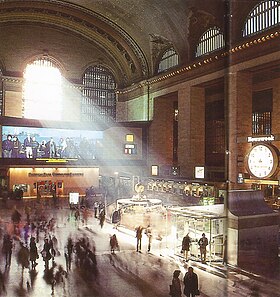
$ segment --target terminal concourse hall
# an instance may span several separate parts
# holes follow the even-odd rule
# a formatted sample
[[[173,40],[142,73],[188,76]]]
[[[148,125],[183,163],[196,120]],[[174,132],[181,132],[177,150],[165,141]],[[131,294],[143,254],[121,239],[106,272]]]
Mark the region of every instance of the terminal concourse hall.
[[[142,296],[168,296],[174,270],[180,270],[179,279],[183,295],[185,274],[191,266],[197,275],[201,296],[279,296],[279,243],[280,173],[279,168],[280,146],[280,0],[100,0],[96,1],[2,0],[0,4],[0,246],[0,296]],[[199,244],[203,233],[207,239],[206,260],[202,255],[205,251]],[[190,237],[188,249],[182,248],[186,234]]]

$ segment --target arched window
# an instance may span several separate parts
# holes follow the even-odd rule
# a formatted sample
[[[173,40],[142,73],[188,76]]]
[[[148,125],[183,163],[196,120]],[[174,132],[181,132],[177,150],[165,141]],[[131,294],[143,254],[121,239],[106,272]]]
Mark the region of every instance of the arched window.
[[[161,60],[158,67],[158,73],[162,72],[170,68],[174,67],[178,65],[179,58],[177,53],[173,48],[169,48],[171,49],[166,50],[162,56]]]
[[[199,57],[221,49],[225,46],[224,36],[221,32],[220,28],[217,27],[213,27],[204,32],[199,41],[199,43],[196,50],[196,57]]]
[[[83,76],[83,89],[82,94],[81,119],[82,121],[93,122],[107,122],[116,120],[116,98],[115,91],[116,85],[114,77],[111,72],[107,69],[101,66],[91,66],[87,68]]]
[[[244,29],[243,30],[243,37],[253,35],[266,30],[275,26],[279,25],[280,19],[280,1],[275,0],[273,1],[263,1],[256,6],[254,8],[247,17]]]
[[[24,118],[44,120],[61,120],[62,116],[62,77],[60,71],[51,59],[43,57],[36,60],[26,66],[24,73],[23,96],[23,116]]]

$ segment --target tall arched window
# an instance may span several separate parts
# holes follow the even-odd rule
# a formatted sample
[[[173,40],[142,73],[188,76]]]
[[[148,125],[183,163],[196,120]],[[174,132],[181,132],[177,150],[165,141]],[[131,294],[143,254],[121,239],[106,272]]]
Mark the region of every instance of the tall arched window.
[[[177,52],[173,49],[175,48],[171,48],[167,50],[166,50],[162,56],[158,67],[158,73],[162,72],[170,68],[174,67],[178,65],[179,59]]]
[[[45,120],[62,120],[62,77],[60,71],[51,59],[43,57],[36,60],[26,66],[24,73],[23,96],[23,118]]]
[[[263,1],[256,6],[254,8],[247,17],[243,31],[243,37],[253,35],[266,30],[275,26],[279,25],[280,21],[280,1],[276,0],[272,1]]]
[[[221,49],[225,46],[224,36],[221,32],[220,28],[217,27],[213,27],[204,32],[199,41],[199,43],[196,50],[196,57],[199,57]]]
[[[82,96],[81,117],[82,121],[93,122],[107,122],[116,120],[116,98],[115,91],[116,85],[114,77],[111,72],[107,69],[101,66],[91,66],[87,68],[83,76],[83,87]]]

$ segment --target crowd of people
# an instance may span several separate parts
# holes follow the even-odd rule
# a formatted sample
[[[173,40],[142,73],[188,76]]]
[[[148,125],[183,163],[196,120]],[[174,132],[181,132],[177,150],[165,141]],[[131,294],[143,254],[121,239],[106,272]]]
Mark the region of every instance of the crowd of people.
[[[6,292],[6,287],[5,282],[8,272],[13,265],[18,265],[21,269],[22,278],[21,282],[23,290],[32,290],[34,279],[31,277],[37,275],[38,269],[44,268],[44,279],[51,287],[53,295],[56,288],[61,287],[65,292],[67,275],[73,270],[73,265],[83,278],[91,278],[97,275],[98,272],[95,252],[96,248],[93,239],[89,239],[83,232],[76,232],[74,236],[69,235],[64,244],[58,241],[57,228],[57,223],[56,219],[46,212],[43,205],[39,204],[34,207],[26,206],[20,209],[16,206],[11,210],[10,222],[1,225],[1,231],[0,236],[2,243],[2,251],[5,261],[5,267],[4,271],[0,271],[0,295]],[[79,231],[80,224],[87,225],[88,217],[92,215],[90,210],[85,207],[69,210],[67,222]],[[105,217],[103,208],[101,206],[98,218],[102,229]],[[118,248],[118,242],[115,235],[115,243],[109,242],[108,246],[111,245],[111,250],[114,251]],[[58,264],[57,257],[63,255],[64,252],[65,265],[62,263]],[[29,273],[30,277],[24,277],[26,269]],[[42,261],[45,265],[37,265]]]
[[[17,265],[21,267],[22,277],[21,284],[26,284],[25,289],[28,291],[33,289],[33,282],[32,275],[36,275],[36,270],[44,268],[44,280],[50,285],[53,295],[56,290],[66,290],[68,276],[73,270],[73,266],[80,274],[85,279],[89,280],[98,276],[98,267],[96,257],[96,247],[93,239],[88,237],[82,232],[75,232],[75,236],[69,235],[62,243],[58,241],[57,226],[56,218],[52,217],[50,212],[46,212],[43,205],[39,204],[32,207],[27,205],[23,208],[19,209],[15,206],[11,213],[10,222],[6,227],[2,235],[0,234],[2,242],[2,251],[5,261],[5,271],[9,270],[12,265]],[[68,217],[67,222],[71,224],[77,230],[81,230],[80,226],[87,226],[89,217],[95,220],[99,221],[100,229],[103,228],[105,220],[105,208],[103,203],[96,203],[92,210],[84,206],[68,209]],[[147,252],[151,251],[154,232],[150,224],[144,227],[140,225],[135,229],[136,247],[136,251],[141,253],[143,233],[147,236]],[[188,271],[184,277],[183,282],[185,286],[183,293],[188,297],[192,297],[198,294],[198,282],[197,275],[193,272],[193,268],[189,266]],[[170,295],[174,297],[182,296],[181,283],[179,279],[180,270],[175,270],[173,276],[172,285],[170,288]],[[202,262],[206,262],[206,248],[208,244],[208,240],[204,232],[198,242]],[[121,250],[116,234],[112,234],[109,239],[108,246],[112,255]],[[188,255],[192,241],[188,233],[183,237],[182,246],[182,251],[186,260],[188,260]],[[5,273],[0,271],[0,294],[6,290],[5,283]],[[63,255],[65,262],[58,264],[57,257]],[[26,269],[28,270],[31,277],[23,281]]]

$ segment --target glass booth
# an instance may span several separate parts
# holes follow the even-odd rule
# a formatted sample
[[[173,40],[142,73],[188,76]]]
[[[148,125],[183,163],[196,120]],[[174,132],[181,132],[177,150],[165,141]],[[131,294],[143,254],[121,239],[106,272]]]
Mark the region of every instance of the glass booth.
[[[184,237],[188,232],[191,239],[189,258],[195,261],[200,259],[200,254],[198,242],[204,232],[208,240],[209,244],[207,247],[207,261],[211,262],[216,261],[222,261],[223,257],[223,246],[226,224],[226,217],[223,213],[223,205],[209,205],[207,206],[179,207],[172,207],[168,209],[169,223],[165,225],[168,226],[167,234],[170,234],[170,238],[166,242],[167,247],[176,255],[184,255],[181,253],[183,236]]]

